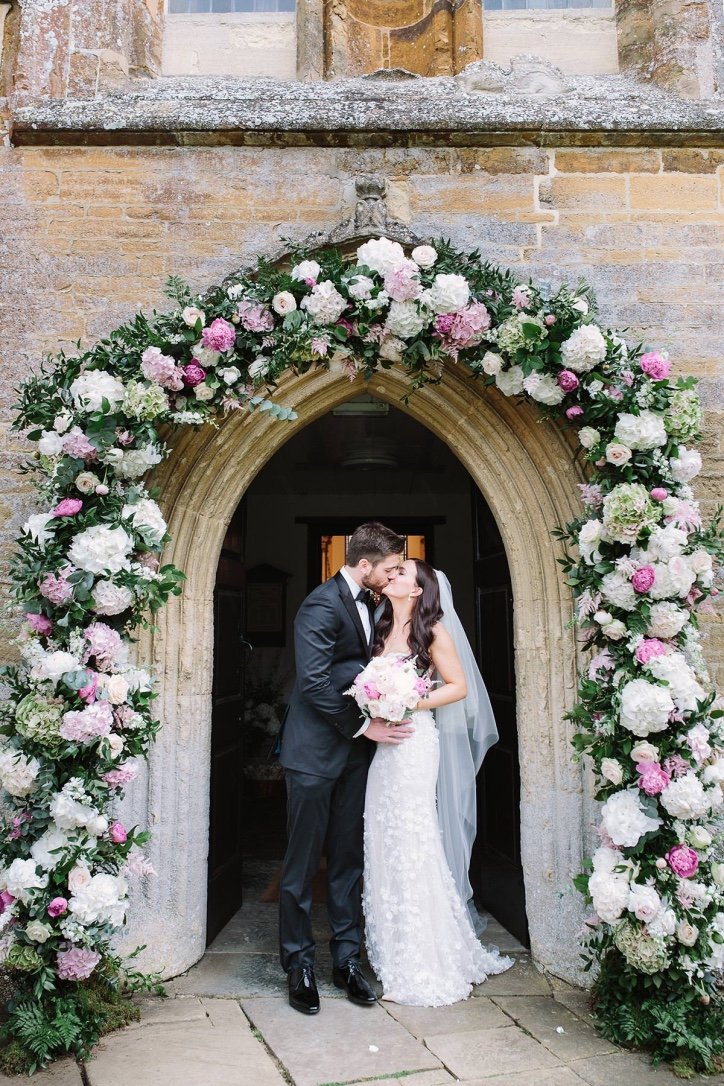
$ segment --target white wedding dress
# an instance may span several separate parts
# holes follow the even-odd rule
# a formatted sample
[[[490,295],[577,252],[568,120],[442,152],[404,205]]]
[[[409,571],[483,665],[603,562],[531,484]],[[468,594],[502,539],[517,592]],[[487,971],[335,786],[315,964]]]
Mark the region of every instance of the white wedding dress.
[[[468,998],[474,985],[513,966],[513,960],[479,943],[446,861],[436,809],[436,787],[439,759],[438,731],[431,710],[411,713],[415,734],[398,745],[378,745],[369,771],[364,818],[364,882],[363,901],[369,962],[383,985],[383,998],[406,1005],[443,1006]]]

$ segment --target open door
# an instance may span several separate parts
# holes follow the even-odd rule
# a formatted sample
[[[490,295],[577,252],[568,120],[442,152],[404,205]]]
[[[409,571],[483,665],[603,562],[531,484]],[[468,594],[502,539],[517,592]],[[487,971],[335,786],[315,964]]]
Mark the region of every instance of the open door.
[[[488,690],[500,737],[498,742],[487,754],[478,779],[478,832],[472,859],[470,877],[477,901],[525,946],[529,945],[520,844],[520,776],[516,719],[513,613],[513,594],[505,548],[493,514],[477,488],[473,489],[474,574],[477,654],[479,666]]]
[[[207,945],[242,905],[242,840],[244,680],[250,649],[244,638],[244,537],[245,503],[241,503],[228,527],[219,560],[214,598],[215,639],[212,709],[207,931]]]

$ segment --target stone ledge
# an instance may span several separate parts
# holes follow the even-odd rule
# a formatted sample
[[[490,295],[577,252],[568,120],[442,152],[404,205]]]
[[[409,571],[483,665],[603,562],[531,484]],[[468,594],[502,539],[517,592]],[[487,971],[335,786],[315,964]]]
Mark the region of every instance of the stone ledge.
[[[204,77],[140,80],[90,101],[41,99],[14,103],[10,134],[14,145],[68,144],[73,145],[167,145],[382,146],[527,145],[720,146],[724,129],[724,103],[688,101],[619,76],[567,77],[568,92],[555,97],[529,96],[512,91],[473,93],[449,77],[396,79],[366,78],[317,83],[286,82],[267,78],[248,80]]]

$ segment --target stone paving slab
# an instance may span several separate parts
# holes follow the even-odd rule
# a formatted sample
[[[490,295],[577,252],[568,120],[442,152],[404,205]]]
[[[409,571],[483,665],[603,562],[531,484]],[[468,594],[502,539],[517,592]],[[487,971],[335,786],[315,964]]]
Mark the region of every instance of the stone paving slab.
[[[37,1072],[30,1081],[24,1076],[6,1076],[0,1073],[0,1086],[16,1086],[30,1082],[37,1083],[41,1086],[77,1086],[83,1086],[81,1071],[73,1060],[66,1058],[55,1063],[45,1071]]]
[[[373,1079],[412,1071],[441,1069],[440,1061],[427,1048],[414,1038],[380,1006],[359,1007],[345,999],[325,1002],[317,1016],[305,1016],[291,1009],[285,999],[261,998],[246,1000],[242,1003],[243,1010],[263,1036],[266,1043],[288,1073],[296,1086],[320,1086],[333,1083],[348,1083],[363,1079]]]
[[[495,1075],[465,1082],[465,1086],[584,1086],[584,1081],[569,1068],[561,1066],[553,1069],[517,1072],[510,1074]],[[622,1079],[616,1086],[635,1086],[635,1082]]]
[[[486,927],[480,937],[481,941],[487,946],[496,946],[502,953],[513,954],[529,954],[527,948],[502,926],[500,922],[488,914],[480,914],[487,916],[488,922]]]
[[[666,1066],[652,1067],[648,1059],[635,1053],[619,1052],[617,1054],[572,1061],[569,1066],[589,1086],[682,1086],[682,1079],[678,1077]],[[717,1075],[712,1077],[699,1076],[689,1081],[706,1086],[720,1086],[724,1081],[724,1076]]]
[[[570,991],[560,990],[555,990],[553,994],[555,1001],[561,1004],[579,1017],[589,1022],[593,1020],[590,1003],[590,992],[572,988]]]
[[[204,1019],[155,1024],[152,1017],[140,1029],[126,1030],[107,1036],[99,1046],[95,1058],[86,1065],[88,1086],[159,1086],[183,1081],[184,1086],[238,1086],[284,1086],[284,1079],[261,1042],[256,1038],[248,1021],[233,1000],[206,1000],[201,1003]]]
[[[546,977],[536,969],[529,957],[520,956],[513,967],[501,974],[488,977],[483,983],[474,987],[473,996],[493,997],[499,995],[550,995],[550,989]]]
[[[512,1024],[508,1026],[479,1031],[447,1034],[429,1037],[426,1042],[429,1049],[437,1055],[448,1070],[460,1080],[476,1080],[486,1076],[509,1074],[516,1072],[545,1070],[560,1066],[561,1061],[544,1047]]]
[[[435,1070],[426,1072],[414,1073],[402,1077],[375,1079],[371,1084],[369,1078],[358,1083],[349,1084],[349,1086],[446,1086],[457,1081],[446,1070]]]
[[[504,1026],[510,1024],[509,1018],[491,1000],[481,998],[471,999],[452,1005],[434,1008],[405,1006],[385,1001],[381,1004],[387,1012],[400,1023],[415,1037],[421,1039],[441,1034],[465,1032]]]
[[[129,1030],[138,1029],[148,1025],[162,1025],[183,1022],[204,1021],[207,1017],[207,1012],[201,1000],[196,997],[182,997],[175,999],[158,997],[154,998],[146,998],[135,999],[141,1011],[141,1021],[125,1027]]]
[[[619,1049],[598,1034],[593,1027],[550,997],[510,996],[495,998],[494,1002],[529,1034],[566,1063],[578,1058],[616,1053]]]

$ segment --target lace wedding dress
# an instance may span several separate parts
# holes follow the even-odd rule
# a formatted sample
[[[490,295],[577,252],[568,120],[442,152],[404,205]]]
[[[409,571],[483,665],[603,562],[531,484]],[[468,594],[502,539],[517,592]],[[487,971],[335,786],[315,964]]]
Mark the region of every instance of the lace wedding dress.
[[[379,745],[369,771],[365,803],[363,904],[366,924],[366,940],[369,962],[383,985],[383,998],[402,1004],[426,1006],[448,1005],[469,997],[473,985],[512,967],[514,961],[480,945],[445,858],[436,810],[436,786],[439,757],[438,733],[431,710],[413,712],[414,735],[398,745]]]

